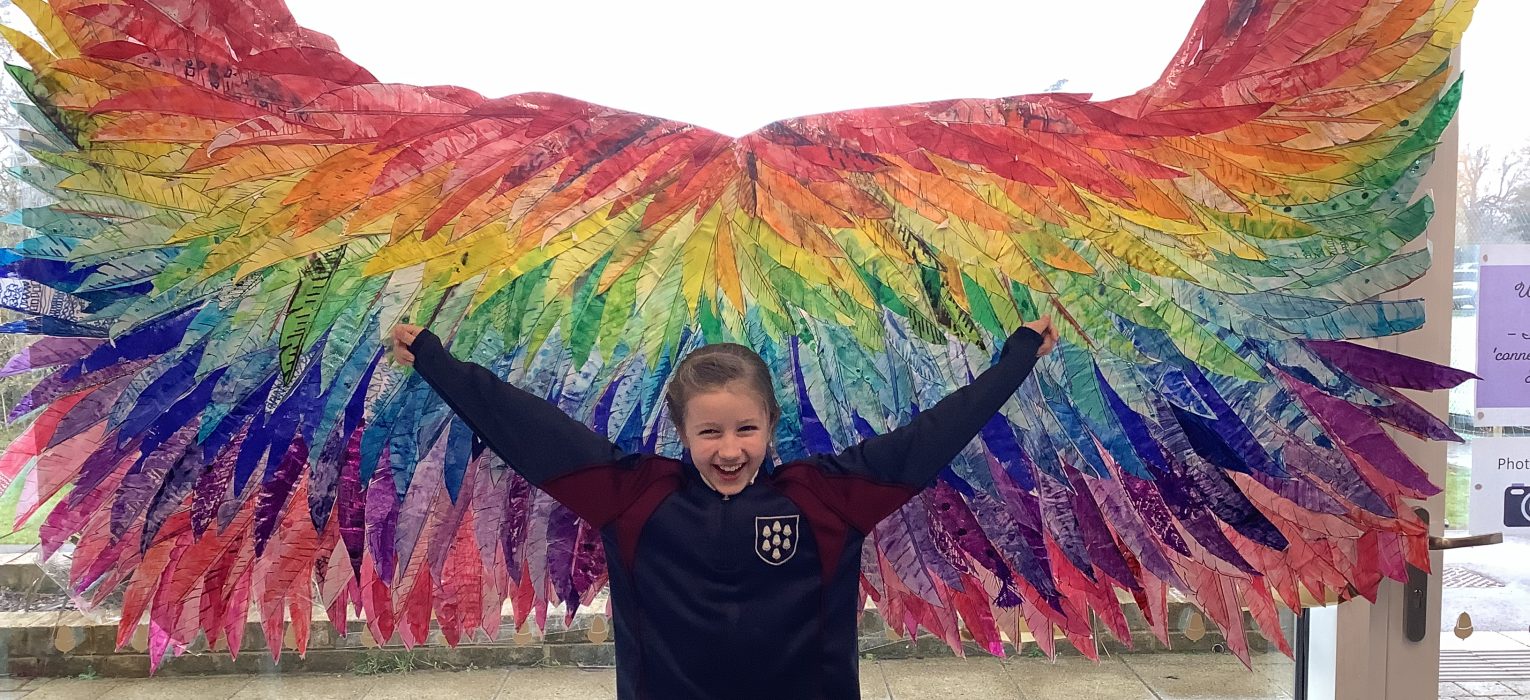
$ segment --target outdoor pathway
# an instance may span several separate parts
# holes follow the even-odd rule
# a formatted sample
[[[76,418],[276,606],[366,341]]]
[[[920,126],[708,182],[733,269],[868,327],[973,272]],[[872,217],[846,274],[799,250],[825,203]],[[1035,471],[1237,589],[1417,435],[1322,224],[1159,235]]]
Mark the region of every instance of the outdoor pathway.
[[[1252,672],[1231,657],[1200,654],[1155,653],[1110,657],[1097,664],[1078,657],[1063,657],[1054,662],[1030,658],[917,659],[864,661],[862,665],[862,698],[884,700],[951,700],[971,698],[1009,698],[1021,700],[1290,700],[1294,673],[1290,661],[1279,655],[1257,655]],[[38,679],[0,678],[0,700],[426,700],[434,697],[455,700],[527,699],[548,700],[604,700],[615,697],[613,670],[558,667],[415,672],[371,675],[299,674],[250,676],[163,677],[150,679]],[[1441,700],[1530,700],[1530,681],[1440,683]]]
[[[990,658],[863,661],[862,698],[902,700],[976,698],[1017,698],[1023,700],[1077,700],[1081,698],[1108,698],[1112,700],[1167,700],[1216,698],[1226,700],[1286,700],[1292,697],[1293,670],[1290,661],[1279,655],[1258,656],[1251,672],[1230,656],[1160,653],[1108,658],[1097,664],[1078,657],[1060,658],[1057,662],[1028,658],[1001,660]],[[366,676],[324,675],[171,677],[123,680],[37,679],[0,679],[0,700],[119,700],[140,699],[171,700],[280,699],[387,700],[530,698],[553,700],[590,700],[614,698],[614,671],[565,667],[473,670],[454,672],[427,671]]]

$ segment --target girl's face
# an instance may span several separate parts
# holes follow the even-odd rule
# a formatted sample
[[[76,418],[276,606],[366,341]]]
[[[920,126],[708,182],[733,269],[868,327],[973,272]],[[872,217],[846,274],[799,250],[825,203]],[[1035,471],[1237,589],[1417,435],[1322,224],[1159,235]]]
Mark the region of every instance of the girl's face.
[[[752,482],[762,466],[774,426],[770,424],[767,410],[762,401],[738,382],[733,382],[718,390],[695,394],[686,403],[684,425],[680,432],[680,439],[704,480],[725,497],[737,494]]]

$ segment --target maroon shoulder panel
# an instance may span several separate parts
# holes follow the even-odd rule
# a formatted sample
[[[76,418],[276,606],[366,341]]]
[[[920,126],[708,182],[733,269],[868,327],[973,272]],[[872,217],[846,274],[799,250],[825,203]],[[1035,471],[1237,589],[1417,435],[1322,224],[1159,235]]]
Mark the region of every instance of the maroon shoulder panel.
[[[850,527],[863,535],[870,534],[879,522],[916,495],[919,489],[903,485],[883,483],[856,475],[829,475],[811,463],[797,462],[780,467],[774,477],[777,487],[800,508],[812,528],[818,543],[825,581],[831,578],[848,539]]]
[[[629,467],[618,464],[598,465],[580,469],[548,481],[541,488],[597,529],[615,524],[622,564],[630,569],[635,559],[638,535],[643,525],[662,501],[679,487],[683,465],[675,460],[649,455],[640,458],[635,466]]]

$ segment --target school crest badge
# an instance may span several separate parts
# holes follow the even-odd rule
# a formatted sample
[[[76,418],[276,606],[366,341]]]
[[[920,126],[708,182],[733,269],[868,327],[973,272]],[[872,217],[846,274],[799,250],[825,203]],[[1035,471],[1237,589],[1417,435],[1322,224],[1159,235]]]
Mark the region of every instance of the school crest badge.
[[[756,517],[755,531],[756,553],[762,560],[771,565],[780,565],[791,559],[797,551],[800,535],[799,515]]]

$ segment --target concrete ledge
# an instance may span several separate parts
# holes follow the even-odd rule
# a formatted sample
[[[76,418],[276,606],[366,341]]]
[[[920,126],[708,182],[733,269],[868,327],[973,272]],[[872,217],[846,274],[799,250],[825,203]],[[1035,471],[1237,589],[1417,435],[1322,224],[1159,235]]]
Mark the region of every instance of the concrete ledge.
[[[552,666],[607,667],[614,665],[614,649],[606,621],[586,612],[577,616],[571,625],[564,625],[561,613],[549,615],[547,634],[516,633],[512,618],[503,619],[499,638],[489,639],[479,633],[451,649],[438,629],[432,629],[425,643],[409,651],[395,639],[378,645],[360,619],[348,621],[346,635],[337,634],[321,611],[314,611],[307,654],[298,656],[291,633],[274,644],[283,650],[278,661],[273,660],[272,647],[258,622],[247,623],[239,657],[233,659],[222,642],[210,650],[201,638],[178,657],[167,657],[158,675],[243,674],[261,672],[368,672],[391,667],[405,669],[462,669],[471,667]],[[77,611],[32,613],[0,613],[0,657],[10,675],[27,677],[93,675],[105,677],[143,677],[149,675],[146,627],[141,626],[125,648],[116,649],[117,621],[108,616],[91,617]],[[941,640],[927,634],[916,641],[892,635],[875,608],[866,610],[860,624],[859,650],[866,659],[914,659],[954,657],[952,650]],[[1171,649],[1154,638],[1135,609],[1127,609],[1134,653],[1223,651],[1224,638],[1214,631],[1192,640],[1178,631],[1176,621],[1194,612],[1184,603],[1169,604]],[[1097,632],[1101,654],[1123,653],[1129,648],[1102,629]],[[1274,649],[1246,619],[1250,647],[1256,654]],[[1020,657],[1039,655],[1039,649],[1028,635],[1022,635]],[[1056,640],[1059,657],[1081,657],[1065,639]],[[988,656],[987,652],[969,641],[964,647],[967,656]],[[1010,641],[1004,645],[1006,656],[1016,656],[1016,645]]]
[[[59,593],[63,589],[50,577],[46,576],[41,566],[39,553],[33,552],[22,552],[20,553],[0,553],[0,589],[16,591],[31,591],[41,593]]]

